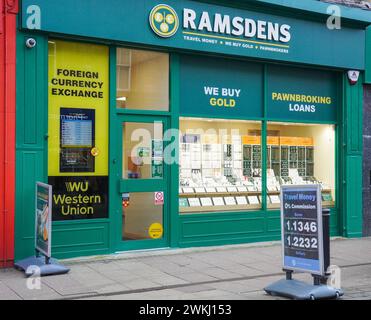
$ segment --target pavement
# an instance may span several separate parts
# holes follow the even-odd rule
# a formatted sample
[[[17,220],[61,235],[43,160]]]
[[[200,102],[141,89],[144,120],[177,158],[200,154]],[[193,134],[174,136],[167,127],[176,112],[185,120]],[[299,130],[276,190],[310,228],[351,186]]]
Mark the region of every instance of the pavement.
[[[65,275],[43,277],[41,279],[25,277],[22,272],[14,269],[0,269],[0,300],[90,300],[94,299],[105,300],[277,300],[285,298],[268,296],[262,288],[284,277],[281,264],[281,244],[277,242],[263,243],[201,248],[173,249],[126,253],[78,259],[62,260],[61,263],[71,268],[70,272]],[[341,267],[341,286],[345,293],[342,299],[371,299],[371,238],[353,239],[336,238],[331,241],[331,264]],[[311,283],[312,279],[309,274],[295,273],[293,278]]]

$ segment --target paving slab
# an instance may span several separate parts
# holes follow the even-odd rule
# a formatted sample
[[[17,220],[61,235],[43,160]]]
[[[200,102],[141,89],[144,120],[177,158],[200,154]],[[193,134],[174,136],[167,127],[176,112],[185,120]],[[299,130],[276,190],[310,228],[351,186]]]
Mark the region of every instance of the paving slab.
[[[176,291],[178,291],[182,293],[194,293],[199,292],[206,291],[214,289],[217,289],[217,287],[215,287],[212,285],[195,285],[191,286],[187,286],[176,288]]]
[[[236,273],[229,271],[223,269],[218,267],[214,267],[212,268],[208,268],[201,270],[202,274],[207,274],[205,275],[211,276],[217,279],[231,279],[240,277],[240,275]]]
[[[0,281],[0,300],[21,300],[22,298],[7,286]]]
[[[217,278],[209,275],[203,274],[198,272],[195,272],[191,273],[185,273],[177,276],[179,277],[179,278],[191,283],[196,283],[203,282],[214,281],[218,280]]]
[[[168,275],[163,275],[165,276],[160,276],[152,277],[154,276],[148,277],[144,277],[144,279],[147,279],[156,283],[163,286],[178,285],[187,284],[188,282],[181,278]]]
[[[160,286],[159,284],[153,281],[151,281],[147,279],[137,279],[139,280],[126,281],[124,285],[132,290],[145,289],[152,288],[156,288]]]
[[[17,278],[15,279],[10,279],[2,280],[3,284],[11,290],[16,293],[16,295],[22,299],[27,300],[41,300],[58,299],[62,296],[53,289],[48,286],[44,280],[45,278],[41,279],[40,287],[36,286],[36,282],[32,282],[34,289],[29,289],[27,285],[28,281],[33,281],[36,279]]]
[[[68,296],[73,295],[95,293],[95,291],[81,283],[72,277],[68,275],[62,275],[58,276],[50,276],[42,278],[43,283],[47,285],[56,292],[62,296]]]

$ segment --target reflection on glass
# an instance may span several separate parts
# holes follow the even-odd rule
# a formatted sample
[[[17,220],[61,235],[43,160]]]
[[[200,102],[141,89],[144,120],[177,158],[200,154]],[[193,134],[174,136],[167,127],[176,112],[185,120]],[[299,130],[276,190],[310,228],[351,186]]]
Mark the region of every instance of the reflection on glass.
[[[140,50],[135,50],[123,48],[117,48],[117,69],[116,74],[117,98],[116,96],[117,107],[127,109],[156,110],[169,111],[169,55],[164,53]]]
[[[160,201],[156,201],[156,193],[152,192],[128,193],[123,194],[123,221],[122,236],[123,240],[159,239],[163,237],[163,203]]]
[[[324,206],[334,206],[335,202],[335,127],[332,125],[289,124],[277,123],[272,123],[268,125],[269,131],[277,131],[277,137],[267,137],[267,193],[268,191],[267,202],[268,208],[280,208],[280,203],[279,194],[281,185],[290,184],[300,185],[318,183],[322,185],[322,200]],[[274,148],[278,152],[271,152]]]
[[[164,166],[163,159],[163,150],[164,146],[163,141],[163,122],[145,123],[124,122],[123,125],[123,179],[162,179]]]
[[[179,201],[180,213],[230,211],[257,209],[261,208],[261,200],[259,196],[261,192],[261,175],[262,163],[261,140],[261,122],[237,121],[229,121],[206,119],[182,118],[180,122],[180,172]]]

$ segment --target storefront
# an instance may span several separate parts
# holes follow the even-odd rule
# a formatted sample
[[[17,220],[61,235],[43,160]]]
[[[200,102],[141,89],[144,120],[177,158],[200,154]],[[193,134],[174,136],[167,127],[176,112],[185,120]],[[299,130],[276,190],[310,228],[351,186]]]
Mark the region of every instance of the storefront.
[[[33,200],[35,180],[53,184],[53,255],[62,258],[139,249],[220,245],[280,239],[279,190],[281,184],[321,183],[323,205],[331,209],[331,234],[356,238],[362,235],[362,89],[365,65],[365,23],[346,16],[341,30],[330,30],[326,25],[326,15],[313,11],[304,21],[293,17],[304,9],[295,8],[283,15],[242,1],[238,9],[197,1],[141,1],[108,0],[109,5],[97,0],[85,1],[23,0],[17,40],[17,77],[16,260],[33,253]],[[350,69],[361,71],[360,80],[351,86],[347,73]],[[343,43],[352,43],[351,49]]]

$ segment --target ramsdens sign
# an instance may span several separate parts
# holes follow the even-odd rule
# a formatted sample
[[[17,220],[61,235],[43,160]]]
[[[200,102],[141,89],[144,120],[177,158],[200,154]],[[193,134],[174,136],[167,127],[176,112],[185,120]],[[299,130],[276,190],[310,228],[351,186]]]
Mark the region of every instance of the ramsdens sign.
[[[261,50],[270,50],[287,54],[290,48],[289,43],[292,37],[290,30],[291,26],[285,23],[281,24],[276,22],[249,18],[244,16],[233,16],[216,12],[212,14],[207,11],[198,12],[190,8],[182,8],[182,29],[183,39],[187,41],[206,43],[213,45],[235,47],[233,48],[241,47],[246,49]],[[150,11],[149,20],[150,25],[154,33],[160,37],[167,38],[174,36],[178,30],[179,24],[179,19],[176,10],[169,5],[159,4]]]
[[[105,1],[97,0],[82,1],[68,0],[22,0],[22,19],[21,28],[97,39],[101,39],[134,45],[140,45],[211,53],[298,63],[357,70],[363,70],[365,66],[365,30],[344,26],[339,30],[329,30],[324,22],[271,14],[211,4],[201,1],[179,0],[109,0]],[[352,46],[344,46],[344,43],[352,43]]]
[[[281,24],[268,21],[251,19],[238,16],[231,17],[230,15],[225,15],[218,13],[211,15],[206,11],[199,14],[193,9],[184,8],[183,11],[183,28],[186,30],[190,30],[205,31],[225,35],[230,35],[238,37],[251,38],[287,43],[291,40],[291,34],[290,32],[291,26],[287,24]]]

